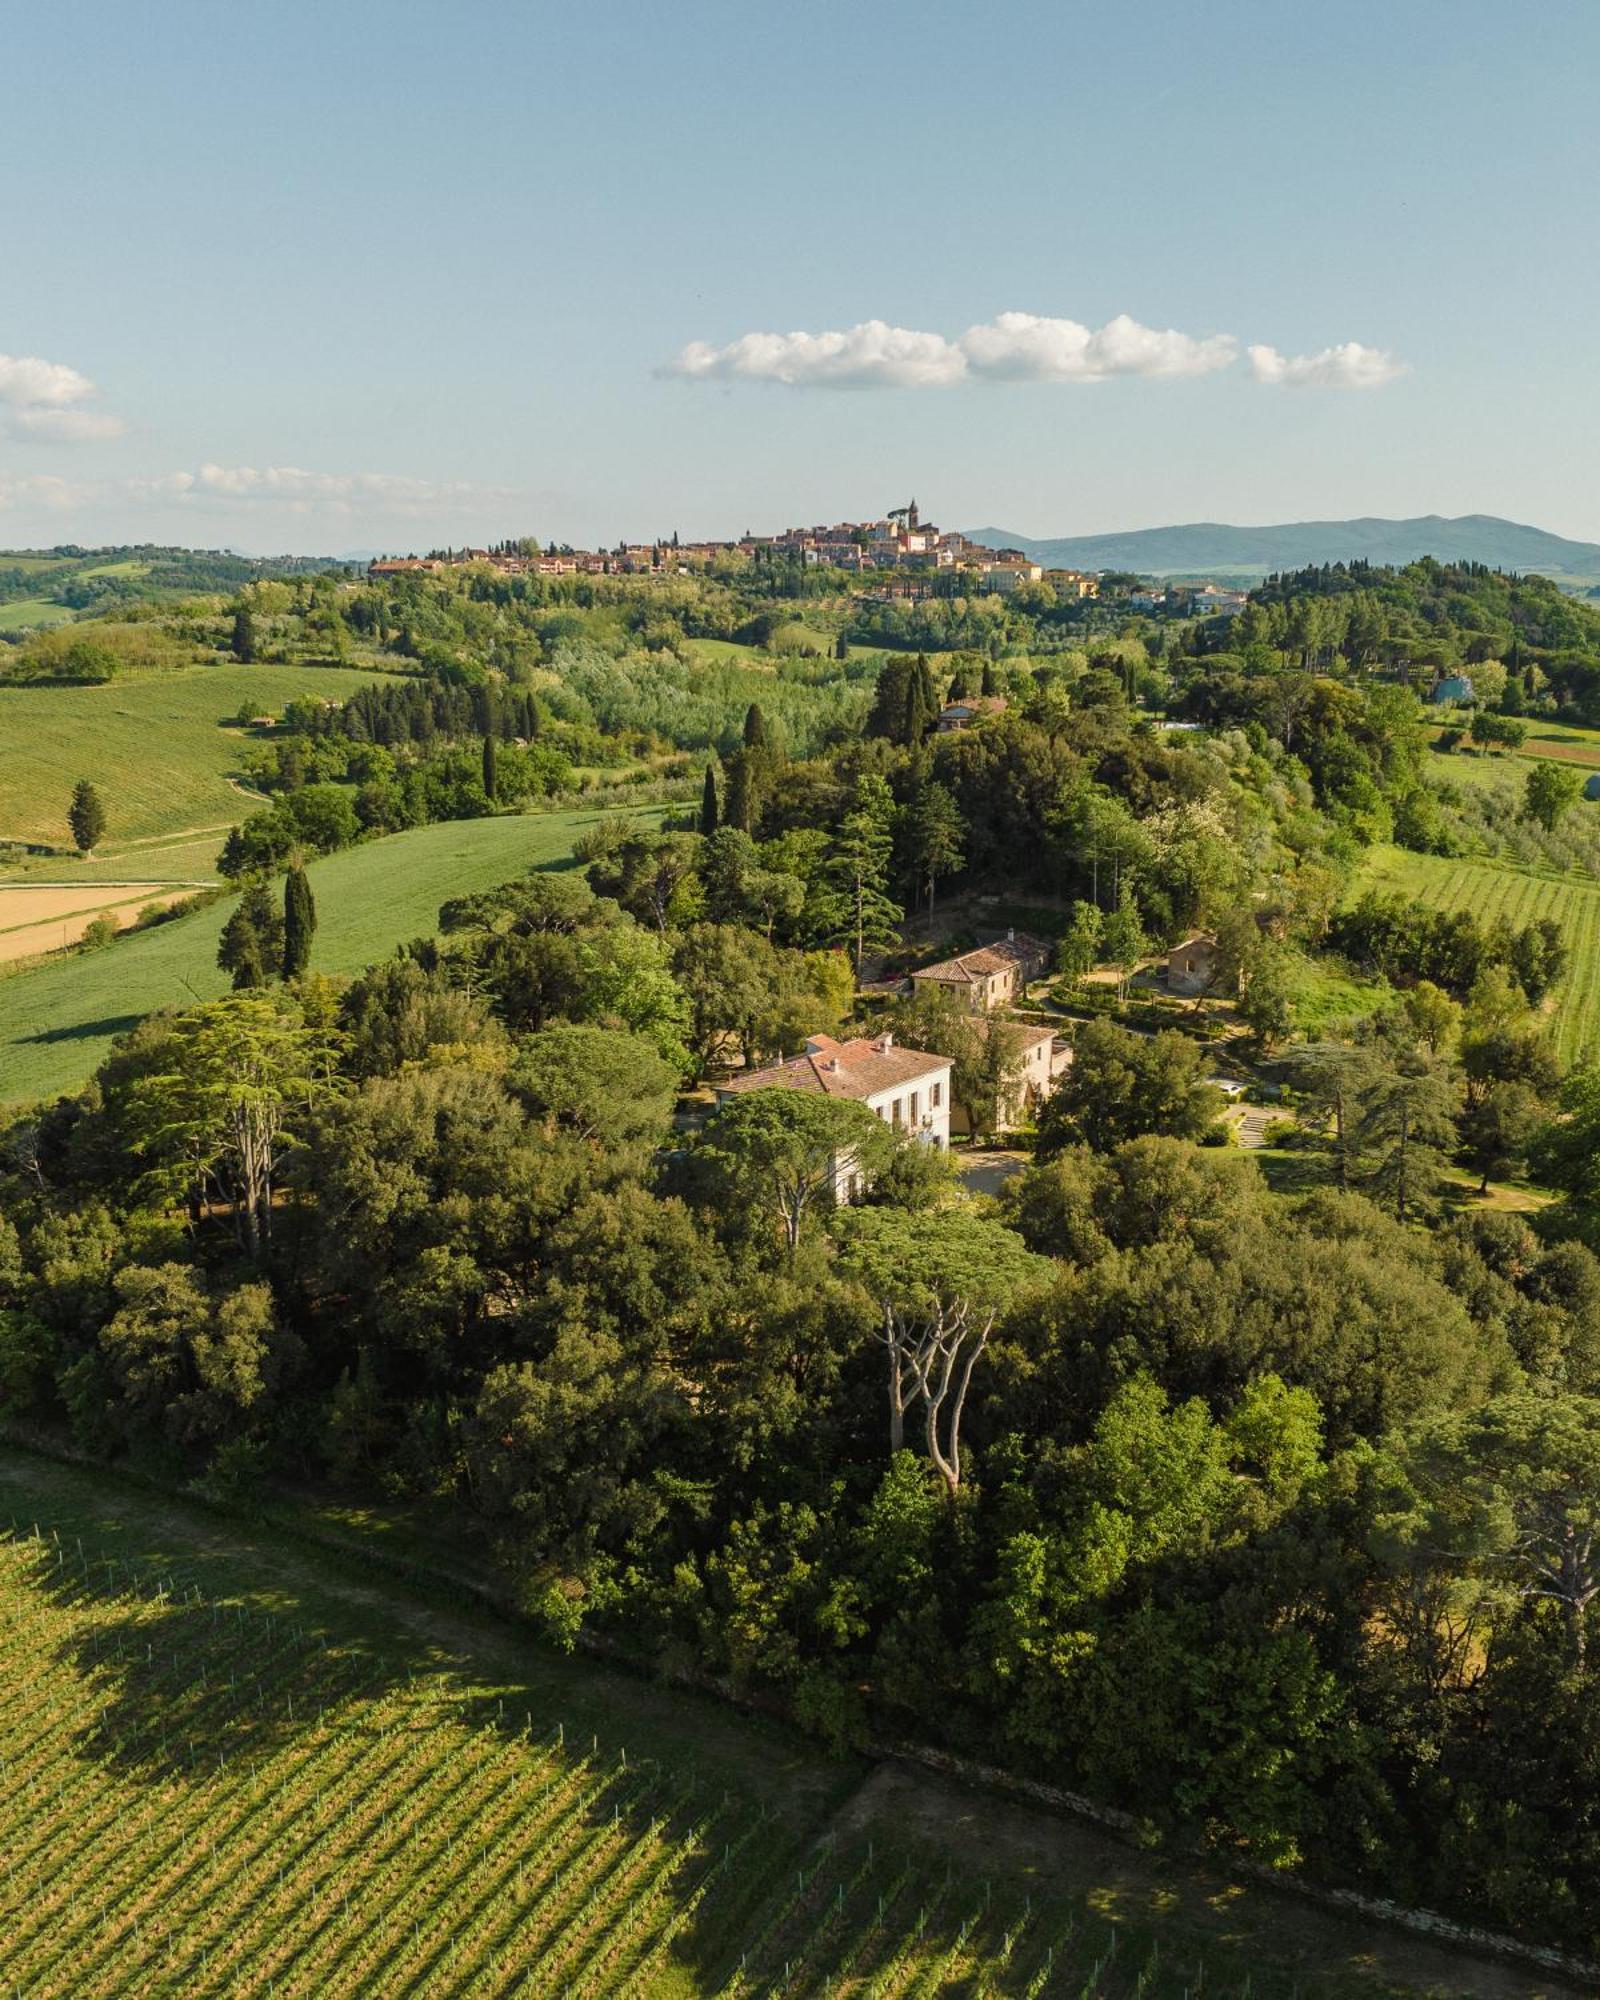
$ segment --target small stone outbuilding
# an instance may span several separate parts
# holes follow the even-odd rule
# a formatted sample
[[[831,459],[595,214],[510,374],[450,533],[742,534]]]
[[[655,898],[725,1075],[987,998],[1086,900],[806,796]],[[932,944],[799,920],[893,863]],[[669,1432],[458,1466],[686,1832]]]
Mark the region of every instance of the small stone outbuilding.
[[[1166,973],[1166,985],[1171,992],[1186,996],[1198,996],[1210,990],[1216,976],[1219,956],[1217,941],[1210,933],[1196,932],[1172,947],[1168,954]]]

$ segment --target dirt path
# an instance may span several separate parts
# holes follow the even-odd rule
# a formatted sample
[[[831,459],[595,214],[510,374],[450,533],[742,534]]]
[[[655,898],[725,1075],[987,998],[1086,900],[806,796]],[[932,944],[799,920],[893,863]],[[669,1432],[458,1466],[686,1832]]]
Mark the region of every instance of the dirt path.
[[[1025,1168],[1030,1156],[1020,1151],[1002,1148],[968,1150],[959,1156],[959,1176],[967,1191],[975,1194],[997,1195],[1008,1180]]]
[[[1009,1802],[892,1763],[878,1767],[834,1818],[839,1833],[908,1837],[947,1852],[965,1868],[992,1866],[996,1872],[1043,1885],[1060,1876],[1095,1885],[1090,1898],[1099,1914],[1113,1921],[1154,1921],[1186,1933],[1199,1944],[1221,1945],[1271,1958],[1300,1973],[1370,1978],[1375,1994],[1394,1987],[1449,2000],[1581,2000],[1582,1990],[1500,1961],[1473,1957],[1364,1919],[1328,1911],[1295,1896],[1135,1851],[1085,1823]]]

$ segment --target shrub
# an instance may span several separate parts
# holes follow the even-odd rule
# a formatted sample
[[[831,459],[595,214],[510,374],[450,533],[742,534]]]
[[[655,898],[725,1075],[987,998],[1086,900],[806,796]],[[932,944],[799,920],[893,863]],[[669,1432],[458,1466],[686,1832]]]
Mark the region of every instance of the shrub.
[[[102,949],[115,941],[120,932],[120,927],[115,917],[108,913],[95,916],[86,927],[80,941],[82,949],[89,951]]]

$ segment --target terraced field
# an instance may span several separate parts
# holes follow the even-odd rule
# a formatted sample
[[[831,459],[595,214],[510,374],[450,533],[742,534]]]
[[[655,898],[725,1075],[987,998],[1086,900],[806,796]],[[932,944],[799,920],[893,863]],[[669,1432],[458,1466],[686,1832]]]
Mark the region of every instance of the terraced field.
[[[1400,892],[1430,906],[1451,910],[1463,909],[1486,921],[1502,915],[1518,927],[1540,917],[1553,916],[1561,925],[1571,956],[1569,970],[1553,1005],[1558,1051],[1566,1064],[1600,1055],[1600,882],[1487,860],[1443,858],[1384,847],[1371,850],[1357,886]]]
[[[7,1991],[34,2000],[99,2000],[111,1996],[497,1996],[546,1994],[662,1996],[1096,1996],[1096,2000],[1170,2000],[1203,1992],[1278,2000],[1411,1991],[1391,1976],[1394,1953],[1429,1991],[1524,1999],[1551,1986],[1386,1937],[1258,1891],[1159,1874],[1142,1858],[1037,1816],[973,1825],[974,1806],[919,1780],[825,1756],[773,1725],[537,1649],[508,1628],[452,1612],[264,1530],[250,1533],[109,1479],[0,1448],[0,1923]]]

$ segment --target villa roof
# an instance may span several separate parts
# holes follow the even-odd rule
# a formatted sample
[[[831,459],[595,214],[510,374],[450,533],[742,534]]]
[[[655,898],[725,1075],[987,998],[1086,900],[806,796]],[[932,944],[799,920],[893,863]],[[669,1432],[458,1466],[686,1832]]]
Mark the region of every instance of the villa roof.
[[[826,1035],[809,1037],[806,1053],[785,1062],[734,1076],[718,1087],[721,1093],[739,1093],[761,1088],[785,1088],[864,1101],[894,1087],[912,1083],[934,1071],[950,1068],[950,1058],[895,1046],[890,1037],[860,1038],[841,1043]]]
[[[976,948],[914,971],[912,979],[927,978],[951,983],[974,982],[1022,965],[1049,958],[1049,947],[1041,940],[1023,932],[1015,936]]]

